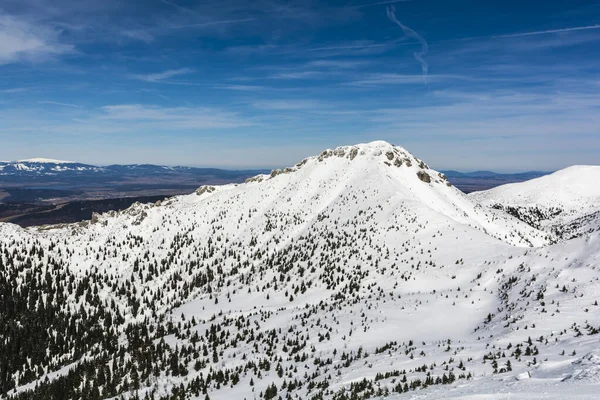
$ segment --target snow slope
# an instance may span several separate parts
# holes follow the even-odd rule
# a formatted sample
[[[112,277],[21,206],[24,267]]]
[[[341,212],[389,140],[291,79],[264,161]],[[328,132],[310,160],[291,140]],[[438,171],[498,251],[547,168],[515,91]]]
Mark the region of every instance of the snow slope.
[[[494,394],[514,392],[504,398],[524,398],[541,388],[589,399],[600,378],[597,354],[600,325],[600,237],[595,233],[554,245],[555,238],[499,210],[484,207],[450,185],[445,178],[404,149],[383,141],[328,150],[286,169],[251,178],[245,184],[201,187],[195,193],[154,204],[137,204],[123,212],[100,215],[85,223],[22,229],[12,224],[0,224],[0,277],[16,300],[44,286],[54,294],[24,298],[23,304],[34,309],[47,301],[56,307],[53,314],[66,313],[72,322],[67,332],[90,331],[86,343],[77,343],[77,335],[63,340],[60,321],[48,321],[48,354],[24,358],[23,365],[8,372],[18,393],[27,398],[37,383],[51,391],[54,381],[63,391],[73,379],[80,391],[94,385],[98,398],[145,396],[177,398],[180,389],[188,398],[233,399],[275,398],[316,399],[376,398],[389,395],[401,398],[497,398]],[[63,393],[64,398],[80,398],[82,394]],[[34,372],[30,372],[31,359],[39,359]],[[27,326],[25,312],[19,316],[22,325]],[[135,335],[130,328],[149,329]]]
[[[545,176],[525,182],[505,185],[486,191],[472,193],[468,196],[473,200],[486,206],[503,209],[508,211],[534,226],[554,233],[566,239],[574,237],[600,229],[600,215],[597,208],[600,203],[600,166],[573,166]]]

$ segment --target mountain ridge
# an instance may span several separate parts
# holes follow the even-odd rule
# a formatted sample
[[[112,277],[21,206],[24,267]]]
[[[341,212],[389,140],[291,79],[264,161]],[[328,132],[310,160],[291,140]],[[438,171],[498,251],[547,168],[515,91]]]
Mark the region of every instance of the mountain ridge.
[[[600,180],[600,166],[584,165],[576,165],[558,171],[552,174],[537,178],[529,181],[504,185],[487,191],[470,193],[469,197],[486,206],[504,210],[536,227],[554,233],[558,236],[567,239],[581,235],[585,232],[589,233],[600,229],[600,214],[597,206],[600,202],[600,188],[594,183]]]
[[[124,211],[97,215],[89,222],[22,229],[12,224],[0,224],[0,299],[11,298],[11,307],[0,307],[0,319],[8,315],[20,325],[0,325],[0,333],[10,339],[0,343],[0,352],[10,357],[0,376],[0,396],[11,398],[142,398],[156,399],[207,398],[364,399],[378,397],[409,398],[417,394],[427,399],[446,398],[449,392],[524,391],[533,383],[541,391],[553,391],[559,379],[578,389],[599,379],[594,369],[600,362],[594,353],[600,331],[600,314],[596,312],[599,284],[600,238],[596,232],[554,244],[553,234],[533,227],[502,211],[480,204],[448,183],[443,176],[403,148],[377,142],[327,150],[289,167],[251,177],[245,183],[201,186],[193,193],[150,204],[137,204]],[[23,337],[39,338],[31,343],[18,341]],[[39,315],[47,315],[40,328]]]

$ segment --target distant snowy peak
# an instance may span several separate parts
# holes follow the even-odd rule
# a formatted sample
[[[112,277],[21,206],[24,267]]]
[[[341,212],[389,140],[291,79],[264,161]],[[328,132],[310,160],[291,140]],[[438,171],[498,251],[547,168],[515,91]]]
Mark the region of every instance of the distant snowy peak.
[[[18,162],[23,163],[36,163],[55,164],[74,164],[77,162],[52,159],[42,158],[32,158],[28,159],[18,160]]]
[[[102,171],[102,168],[94,166],[69,161],[65,161],[41,158],[34,158],[17,161],[0,162],[0,176],[9,176],[21,177],[34,176],[38,177],[47,175],[54,176],[61,174],[75,174],[79,175],[87,173],[96,173]]]
[[[160,175],[165,176],[184,175],[190,178],[198,177],[204,180],[208,177],[216,180],[231,181],[238,181],[252,175],[267,171],[262,169],[252,170],[225,170],[213,168],[201,168],[181,166],[168,166],[148,164],[135,164],[98,166],[69,161],[65,161],[42,158],[33,158],[17,161],[0,161],[0,176],[18,179],[33,177],[37,181],[47,175],[53,180],[58,177],[69,178],[97,178],[102,179],[108,177],[122,178],[126,176],[146,177]]]
[[[600,230],[600,224],[598,216],[600,200],[600,166],[581,166],[569,167],[551,174],[524,182],[504,185],[485,191],[469,194],[470,198],[482,205],[499,209],[503,209],[533,226],[554,232],[567,239],[591,232]]]

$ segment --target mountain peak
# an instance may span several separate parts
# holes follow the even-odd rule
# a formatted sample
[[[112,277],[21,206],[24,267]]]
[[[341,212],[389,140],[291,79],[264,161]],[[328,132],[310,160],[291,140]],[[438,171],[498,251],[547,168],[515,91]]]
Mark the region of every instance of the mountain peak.
[[[388,152],[390,152],[407,156],[412,156],[407,150],[402,147],[394,145],[385,141],[379,140],[366,143],[361,143],[353,145],[341,146],[334,149],[327,149],[322,153],[332,153],[337,154],[346,153],[350,153],[358,151],[357,155],[379,156],[384,155]]]
[[[414,164],[417,170],[428,170],[429,166],[422,161],[415,157],[405,149],[399,146],[395,146],[385,141],[374,141],[369,143],[364,143],[337,147],[333,149],[326,149],[318,155],[306,158],[292,167],[281,169],[276,169],[271,172],[270,177],[273,178],[279,175],[295,172],[308,165],[315,165],[323,163],[331,167],[336,168],[328,162],[332,160],[337,160],[344,163],[343,169],[351,165],[355,168],[365,168],[367,165],[372,166],[384,164],[390,167],[394,166],[399,168],[403,166],[411,168]],[[431,181],[430,176],[426,173],[416,174],[423,181],[428,183]],[[260,175],[253,178],[249,178],[247,182],[261,181],[269,176]],[[447,180],[443,174],[437,173],[438,177],[447,183]]]

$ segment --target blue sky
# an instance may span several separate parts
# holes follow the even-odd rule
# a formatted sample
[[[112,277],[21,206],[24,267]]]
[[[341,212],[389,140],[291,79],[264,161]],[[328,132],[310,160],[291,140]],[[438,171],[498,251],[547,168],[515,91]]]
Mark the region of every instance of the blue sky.
[[[98,164],[119,163],[148,163],[230,167],[270,167],[289,165],[326,148],[381,139],[403,146],[438,169],[551,170],[575,164],[600,164],[600,3],[596,1],[511,1],[388,1],[350,0],[338,1],[226,0],[210,1],[154,0],[134,1],[0,0],[0,160],[39,157],[66,159]]]

